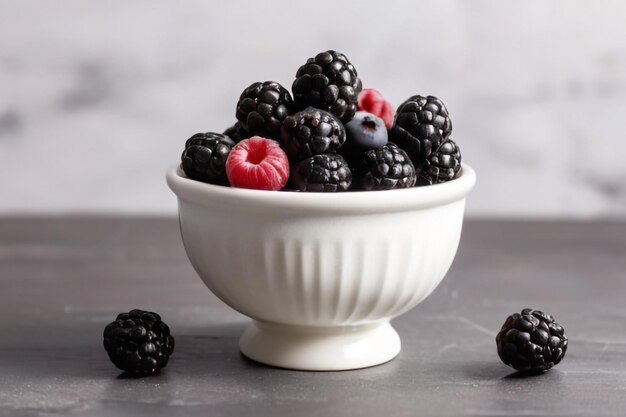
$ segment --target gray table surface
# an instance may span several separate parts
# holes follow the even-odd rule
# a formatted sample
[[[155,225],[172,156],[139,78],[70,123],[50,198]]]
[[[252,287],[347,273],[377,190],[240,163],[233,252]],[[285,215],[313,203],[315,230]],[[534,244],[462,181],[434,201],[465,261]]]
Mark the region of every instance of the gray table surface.
[[[590,223],[467,221],[456,261],[445,280],[426,301],[393,322],[403,341],[403,350],[397,359],[381,366],[354,371],[323,373],[288,371],[259,365],[238,354],[237,338],[249,320],[225,306],[206,289],[186,259],[175,219],[111,218],[4,219],[0,219],[0,416],[180,416],[440,416],[475,415],[624,416],[626,411],[626,223]],[[140,379],[123,378],[108,360],[102,346],[102,330],[118,313],[136,307],[155,310],[170,324],[178,344],[168,368],[158,376]],[[495,351],[494,336],[507,315],[526,306],[547,310],[561,322],[570,337],[570,348],[562,364],[540,376],[520,378],[500,362]]]

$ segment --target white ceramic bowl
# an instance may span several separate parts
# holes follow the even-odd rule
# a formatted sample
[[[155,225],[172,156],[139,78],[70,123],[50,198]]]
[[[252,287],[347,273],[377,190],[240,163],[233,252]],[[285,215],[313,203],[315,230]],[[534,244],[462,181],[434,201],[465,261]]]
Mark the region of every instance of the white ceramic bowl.
[[[373,366],[390,360],[400,352],[400,338],[388,321],[415,306],[431,293],[444,277],[456,253],[460,237],[466,196],[475,185],[475,173],[471,167],[463,164],[462,175],[455,180],[439,185],[386,191],[326,193],[275,192],[232,188],[207,184],[188,179],[176,165],[167,171],[167,184],[178,197],[180,228],[186,252],[196,271],[213,293],[231,307],[254,320],[240,339],[240,347],[243,354],[257,361],[280,367],[308,370],[342,370]]]

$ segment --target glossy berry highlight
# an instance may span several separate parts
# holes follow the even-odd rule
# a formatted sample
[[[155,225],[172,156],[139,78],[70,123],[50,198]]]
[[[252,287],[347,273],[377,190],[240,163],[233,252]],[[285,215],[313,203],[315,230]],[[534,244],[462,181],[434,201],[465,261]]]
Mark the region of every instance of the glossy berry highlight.
[[[352,174],[347,162],[339,154],[327,154],[315,155],[300,162],[294,169],[292,173],[292,182],[300,191],[321,192],[332,192],[347,191],[351,185],[352,179]]]
[[[359,111],[355,115],[353,119],[345,125],[347,137],[345,146],[359,148],[363,150],[378,148],[385,145],[388,141],[388,133],[383,120],[371,113]]]
[[[298,70],[292,88],[295,104],[298,109],[303,109],[310,106],[328,111],[345,123],[352,119],[357,109],[359,93],[362,89],[362,84],[354,67],[344,54],[332,50],[328,50],[308,59]]]
[[[250,136],[257,135],[265,137],[277,138],[282,122],[286,116],[292,113],[293,101],[289,91],[282,87],[279,83],[271,81],[264,82],[255,82],[243,91],[236,106],[236,116],[240,125],[244,132],[249,132]]]
[[[461,170],[461,153],[459,147],[452,139],[448,139],[439,146],[426,160],[418,176],[418,185],[428,185],[437,184],[449,181],[457,177]]]
[[[562,326],[558,324],[552,316],[538,310],[527,308],[519,313],[515,313],[508,317],[496,337],[498,355],[504,363],[519,371],[528,372],[542,372],[550,369],[562,360],[568,348],[568,339]]]
[[[346,134],[344,126],[339,119],[329,112],[312,107],[309,107],[304,110],[285,118],[281,131],[281,142],[291,159],[293,164],[317,154],[332,153],[336,152],[344,143],[346,139]]]
[[[413,164],[405,152],[392,142],[388,142],[387,144],[379,148],[366,151],[363,155],[359,166],[357,172],[360,187],[364,190],[387,190],[401,188],[408,188],[414,186],[416,181],[416,173]]]
[[[170,356],[174,350],[175,342],[166,323],[162,321],[159,315],[152,312],[135,309],[127,313],[120,313],[114,321],[106,326],[103,336],[104,340],[104,347],[110,359],[115,366],[131,375],[137,376],[154,375],[167,365]]]
[[[181,156],[181,166],[188,178],[204,182],[222,185],[227,185],[227,180],[225,170],[225,164],[231,150],[235,143],[228,135],[211,132],[205,133],[198,133],[194,135],[186,141],[184,150]]]
[[[452,125],[448,110],[441,100],[433,96],[414,95],[401,104],[397,109],[393,126],[390,131],[390,140],[394,142],[408,154],[416,168],[420,170],[428,158],[450,135],[452,131]]]

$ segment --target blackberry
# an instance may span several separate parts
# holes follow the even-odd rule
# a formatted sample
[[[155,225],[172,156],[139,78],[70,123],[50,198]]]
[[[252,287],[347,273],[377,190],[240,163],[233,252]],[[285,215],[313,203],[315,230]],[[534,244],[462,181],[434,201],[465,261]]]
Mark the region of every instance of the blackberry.
[[[287,90],[278,83],[271,81],[264,82],[255,82],[243,91],[237,104],[236,111],[236,117],[240,123],[242,128],[253,136],[257,135],[268,138],[277,138],[282,122],[286,116],[292,113],[293,100],[288,90]]]
[[[237,143],[244,139],[250,138],[251,136],[241,125],[241,124],[238,120],[234,125],[226,129],[223,134],[229,137],[236,143]]]
[[[357,170],[360,186],[365,190],[385,190],[397,188],[407,188],[415,185],[416,179],[416,174],[414,166],[404,150],[400,149],[394,142],[388,142],[387,144],[377,149],[369,150],[364,153]]]
[[[567,351],[568,340],[563,328],[549,315],[541,311],[525,308],[520,313],[515,313],[507,318],[496,338],[498,354],[503,362],[519,371],[529,371],[533,372],[546,371],[561,361]]]
[[[357,110],[357,99],[362,88],[362,84],[354,67],[343,54],[330,50],[318,54],[314,57],[308,59],[306,63],[299,68],[296,74],[296,79],[291,87],[297,109],[303,109],[310,106],[328,111],[345,123],[351,120]]]
[[[458,146],[453,140],[448,139],[439,146],[427,159],[423,167],[418,176],[418,182],[422,185],[427,185],[441,183],[455,179],[461,168],[461,154]]]
[[[124,371],[137,376],[155,374],[167,365],[170,356],[173,352],[175,344],[174,338],[170,334],[169,328],[156,313],[134,309],[127,313],[122,313],[118,315],[115,321],[107,325],[104,331],[104,347],[114,365]]]
[[[346,161],[339,154],[323,154],[310,157],[300,162],[292,171],[292,183],[301,191],[326,192],[346,191],[350,187],[352,180],[352,173]]]
[[[283,123],[281,131],[281,142],[290,157],[299,161],[317,154],[334,152],[343,145],[346,139],[346,133],[343,124],[332,114],[320,109],[310,107],[291,116],[286,117]]]
[[[416,95],[409,98],[398,107],[393,125],[390,131],[390,139],[396,143],[405,150],[419,171],[432,151],[436,149],[448,138],[452,131],[452,126],[448,111],[442,101],[433,96],[424,97]]]
[[[187,177],[193,179],[200,181],[217,184],[226,185],[228,182],[226,177],[225,166],[227,158],[231,150],[235,143],[232,139],[223,134],[209,132],[205,133],[197,133],[187,140],[181,158],[181,165]]]

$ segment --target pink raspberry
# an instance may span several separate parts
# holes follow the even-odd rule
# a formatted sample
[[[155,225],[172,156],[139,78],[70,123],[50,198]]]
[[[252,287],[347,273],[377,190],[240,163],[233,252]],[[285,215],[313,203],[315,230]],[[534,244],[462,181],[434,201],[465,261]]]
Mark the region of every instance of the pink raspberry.
[[[281,190],[286,184],[289,177],[289,161],[285,153],[276,141],[257,136],[243,140],[233,147],[226,161],[226,175],[232,187],[266,190]]]
[[[395,111],[391,103],[385,99],[379,91],[375,89],[363,89],[358,98],[358,111],[365,111],[375,115],[383,120],[387,128],[391,128]]]

